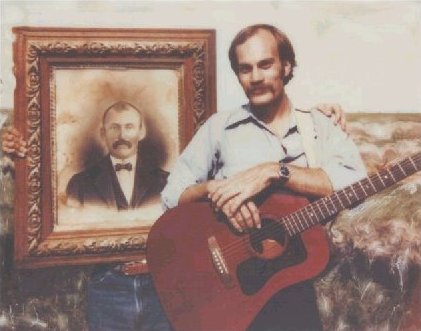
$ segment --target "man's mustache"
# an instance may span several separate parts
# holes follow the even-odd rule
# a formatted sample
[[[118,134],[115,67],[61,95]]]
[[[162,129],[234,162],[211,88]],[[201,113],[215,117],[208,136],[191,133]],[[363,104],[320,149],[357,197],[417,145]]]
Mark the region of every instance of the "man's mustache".
[[[260,85],[262,86],[258,86],[250,88],[249,89],[247,95],[250,95],[259,94],[272,91],[272,86],[264,85]]]
[[[123,139],[120,139],[116,141],[112,144],[113,149],[115,149],[119,146],[121,145],[125,145],[129,148],[133,147],[132,146],[132,143],[128,141]]]

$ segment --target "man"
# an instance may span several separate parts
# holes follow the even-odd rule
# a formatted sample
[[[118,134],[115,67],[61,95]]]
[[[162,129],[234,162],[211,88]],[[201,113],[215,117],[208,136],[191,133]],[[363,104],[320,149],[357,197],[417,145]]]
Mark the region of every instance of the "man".
[[[296,64],[294,50],[287,36],[273,26],[260,24],[248,27],[239,32],[232,42],[229,53],[232,68],[249,100],[249,104],[230,112],[221,112],[214,115],[202,126],[181,155],[170,174],[167,185],[161,194],[164,204],[169,208],[184,203],[209,198],[216,211],[222,211],[231,225],[239,231],[247,231],[252,228],[261,226],[259,211],[253,199],[257,194],[277,186],[306,195],[310,198],[321,197],[362,178],[367,174],[356,147],[348,135],[335,126],[324,116],[317,112],[305,112],[294,109],[284,90],[285,86],[293,76],[293,71]],[[322,330],[314,290],[311,282],[304,282],[290,287],[276,294],[265,306],[248,329],[250,331],[281,330]]]
[[[74,175],[68,183],[66,192],[69,200],[69,204],[79,206],[100,206],[122,210],[139,207],[148,198],[159,193],[165,183],[165,173],[153,167],[138,153],[138,145],[146,137],[146,127],[142,113],[133,105],[125,101],[118,101],[104,111],[100,133],[105,143],[110,153],[93,166],[84,171]]]

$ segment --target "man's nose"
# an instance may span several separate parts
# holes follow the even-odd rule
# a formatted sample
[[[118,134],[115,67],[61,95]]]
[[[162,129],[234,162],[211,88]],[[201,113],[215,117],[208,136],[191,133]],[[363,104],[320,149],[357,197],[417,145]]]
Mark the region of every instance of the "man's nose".
[[[127,140],[128,132],[128,130],[123,128],[121,128],[119,132],[119,138],[122,139]]]
[[[254,83],[262,81],[263,79],[262,71],[258,68],[253,68],[253,70],[251,72],[251,82]]]

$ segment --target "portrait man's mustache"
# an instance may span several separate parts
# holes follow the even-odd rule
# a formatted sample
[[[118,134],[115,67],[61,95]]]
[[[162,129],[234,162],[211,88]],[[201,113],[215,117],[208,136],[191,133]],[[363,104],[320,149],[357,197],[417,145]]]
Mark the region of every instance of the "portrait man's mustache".
[[[132,146],[132,143],[128,141],[123,139],[120,139],[116,141],[112,144],[113,149],[115,149],[119,146],[121,145],[125,145],[129,148],[133,147]]]

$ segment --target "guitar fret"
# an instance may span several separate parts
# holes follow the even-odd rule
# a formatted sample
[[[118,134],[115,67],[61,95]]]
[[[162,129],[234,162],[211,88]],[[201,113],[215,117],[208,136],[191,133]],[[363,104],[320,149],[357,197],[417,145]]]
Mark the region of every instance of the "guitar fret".
[[[359,201],[365,198],[367,195],[362,186],[357,184],[360,184],[357,182],[352,185],[353,191],[354,189],[357,195]]]
[[[398,165],[402,172],[405,176],[408,176],[404,169],[401,165],[400,163],[396,164]]]
[[[325,199],[329,201],[333,208],[331,210],[326,202],[327,209],[332,213],[332,215],[336,213],[337,211],[337,209],[336,209],[334,204],[331,198],[328,197]]]
[[[387,186],[383,180],[381,174],[379,174],[381,173],[377,174],[378,179],[379,178],[385,188]]]
[[[367,192],[365,191],[364,186],[360,183],[362,182],[357,182],[357,184],[359,184],[363,191],[366,197],[368,196]]]
[[[414,170],[417,171],[418,170],[416,165],[412,158],[413,157],[410,157],[408,158],[414,167]]]
[[[316,206],[320,211],[322,218],[326,218],[326,216],[323,212],[323,211],[319,205],[319,203],[317,200],[315,203]]]
[[[297,222],[294,217],[294,222],[292,222],[293,228],[293,232],[296,233],[298,233],[299,231],[296,232],[295,226],[296,228],[297,226],[297,230],[298,229]],[[299,216],[295,213],[292,215],[297,217]]]
[[[343,190],[343,192],[345,196],[349,203],[349,205],[353,205],[352,204],[351,196],[352,197],[350,194],[346,193],[346,190],[349,188],[347,188]]]
[[[377,190],[373,183],[371,179],[371,177],[367,177],[368,180],[372,187],[374,191],[373,190],[374,193],[378,191]]]
[[[327,200],[329,199],[326,196],[324,199],[323,197],[320,201],[322,202],[322,206],[324,207],[327,212],[328,216],[330,216],[334,214],[334,213],[335,212],[330,210],[328,205],[326,201]]]
[[[404,174],[400,168],[399,168],[398,164],[394,164],[390,169],[393,175],[393,177],[395,180],[395,182],[397,182],[401,180],[406,177],[405,172]]]
[[[389,169],[385,169],[385,171],[381,173],[383,174],[383,178],[386,182],[386,186],[390,186],[394,184],[395,183],[397,182],[395,181],[393,176],[389,175],[390,171]]]
[[[284,222],[280,222],[283,224],[289,235],[290,236],[294,235],[293,234],[293,233],[290,228],[289,225],[290,225],[290,221],[287,219],[291,216],[289,215],[288,215],[285,220]]]
[[[298,223],[296,224],[299,231],[300,231],[300,226],[303,230],[304,228],[304,227],[302,223],[302,221],[300,217],[298,217]]]
[[[303,209],[301,209],[300,208],[299,213],[301,213],[301,216],[303,220],[306,224],[308,226],[307,220],[303,211]]]
[[[310,214],[310,218],[312,215],[313,214],[314,215],[316,219],[316,224],[317,222],[319,217],[318,217],[317,213],[314,208],[313,204],[310,204],[309,206],[311,210],[312,208],[312,214]]]
[[[343,204],[338,194],[340,191],[339,192],[335,192],[335,195],[339,201],[339,202],[343,209],[344,208],[345,209],[346,208]]]
[[[392,178],[394,182],[398,182],[397,181],[393,175],[393,173],[394,172],[390,171],[390,169],[387,169],[387,170]]]
[[[357,202],[358,199],[358,196],[357,191],[356,193],[353,187],[353,185],[350,186],[350,187],[353,193],[354,193],[354,196]]]

